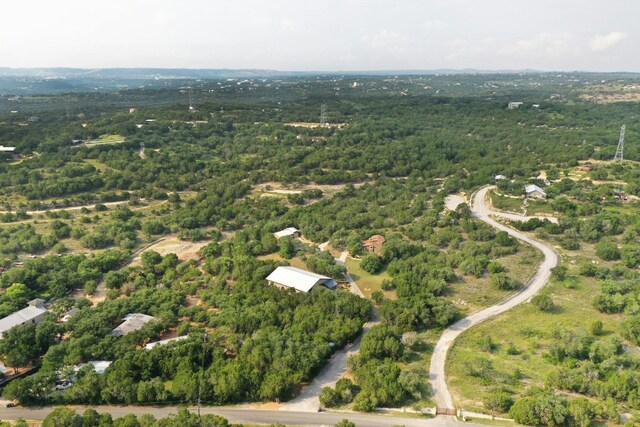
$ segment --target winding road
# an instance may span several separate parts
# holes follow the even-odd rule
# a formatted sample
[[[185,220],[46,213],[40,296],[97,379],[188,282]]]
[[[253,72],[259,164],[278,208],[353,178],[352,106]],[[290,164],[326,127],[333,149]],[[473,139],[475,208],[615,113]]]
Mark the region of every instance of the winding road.
[[[458,321],[445,330],[436,344],[431,360],[429,378],[434,398],[438,408],[454,409],[454,404],[451,394],[447,386],[445,374],[445,366],[447,353],[457,337],[463,332],[471,327],[527,301],[541,290],[548,283],[552,269],[558,264],[558,256],[553,248],[518,231],[510,228],[494,220],[491,216],[501,216],[501,213],[490,210],[486,205],[486,194],[492,187],[487,185],[476,192],[472,199],[471,215],[501,231],[505,231],[510,235],[534,247],[543,253],[544,259],[535,275],[527,282],[519,292],[495,305],[475,313]]]

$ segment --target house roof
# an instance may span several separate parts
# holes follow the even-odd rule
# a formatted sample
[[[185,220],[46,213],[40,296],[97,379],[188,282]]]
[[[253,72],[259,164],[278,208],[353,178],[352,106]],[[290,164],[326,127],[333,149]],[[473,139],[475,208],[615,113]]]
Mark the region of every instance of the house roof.
[[[145,314],[137,313],[131,313],[124,317],[124,322],[117,327],[111,331],[110,335],[123,336],[140,329],[147,323],[155,319],[154,317]]]
[[[285,286],[290,287],[302,292],[309,292],[316,284],[323,284],[332,290],[336,285],[335,281],[329,277],[321,275],[294,267],[286,266],[280,266],[269,275],[266,280]]]
[[[535,193],[533,192],[538,192],[546,196],[546,193],[538,186],[534,184],[530,184],[525,186],[525,192],[528,194]]]
[[[66,322],[67,321],[78,313],[81,310],[77,307],[75,307],[63,314],[62,318],[61,318],[63,322]]]
[[[294,227],[289,227],[274,233],[274,236],[277,238],[285,237],[294,235],[294,234],[299,232],[299,230]]]
[[[0,152],[14,152],[16,149],[16,147],[14,147],[4,146],[0,145]]]
[[[94,370],[97,374],[104,374],[106,370],[113,362],[111,361],[89,361],[89,362],[81,364],[74,366],[74,371],[77,372],[85,366],[90,365],[92,365]]]
[[[42,306],[36,306],[30,305],[10,315],[0,319],[0,335],[17,326],[28,322],[47,312],[48,310]]]
[[[149,350],[150,350],[157,346],[161,346],[172,342],[183,340],[188,338],[188,334],[183,336],[175,337],[146,344],[143,348]]]

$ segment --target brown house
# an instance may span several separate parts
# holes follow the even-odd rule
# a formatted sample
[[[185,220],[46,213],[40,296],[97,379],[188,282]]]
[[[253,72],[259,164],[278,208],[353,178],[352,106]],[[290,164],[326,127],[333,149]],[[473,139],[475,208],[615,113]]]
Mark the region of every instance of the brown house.
[[[575,170],[579,172],[589,172],[593,170],[593,165],[591,164],[584,164],[576,167]]]
[[[362,241],[362,245],[364,249],[370,252],[377,254],[379,253],[386,240],[384,236],[380,235],[372,235],[369,239]]]

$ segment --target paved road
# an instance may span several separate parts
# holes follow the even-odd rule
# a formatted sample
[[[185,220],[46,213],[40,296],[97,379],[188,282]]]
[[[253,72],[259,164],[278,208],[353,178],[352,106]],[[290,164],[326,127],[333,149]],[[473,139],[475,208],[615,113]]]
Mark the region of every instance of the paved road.
[[[461,425],[454,417],[422,418],[406,418],[390,416],[354,413],[343,413],[321,412],[317,413],[297,412],[282,412],[278,411],[219,407],[205,407],[201,409],[201,414],[215,414],[226,418],[233,423],[256,423],[260,424],[281,423],[288,425],[305,426],[333,426],[341,420],[346,418],[352,421],[359,427],[390,427],[394,425],[403,425],[407,427],[424,427],[431,426],[452,427]],[[93,408],[102,413],[109,413],[115,418],[121,417],[131,413],[138,415],[151,414],[158,418],[164,418],[178,411],[179,407],[101,406],[97,406]],[[28,420],[43,420],[55,407],[33,408],[14,407],[16,408],[0,408],[0,420],[14,420],[21,418]],[[87,407],[79,406],[71,407],[81,414]],[[481,424],[465,423],[466,426],[481,427]],[[191,412],[196,412],[196,408],[190,407]]]
[[[499,303],[460,320],[445,330],[435,346],[430,365],[430,381],[437,407],[448,408],[454,408],[453,400],[446,383],[445,372],[445,365],[447,353],[457,336],[471,327],[508,310],[528,300],[539,292],[547,283],[551,274],[551,269],[557,265],[558,257],[552,247],[533,239],[520,232],[505,226],[490,217],[490,215],[500,216],[500,213],[488,209],[485,202],[487,192],[492,187],[484,187],[477,192],[473,198],[472,215],[499,230],[505,231],[514,237],[529,244],[543,253],[544,259],[535,275],[518,293]]]

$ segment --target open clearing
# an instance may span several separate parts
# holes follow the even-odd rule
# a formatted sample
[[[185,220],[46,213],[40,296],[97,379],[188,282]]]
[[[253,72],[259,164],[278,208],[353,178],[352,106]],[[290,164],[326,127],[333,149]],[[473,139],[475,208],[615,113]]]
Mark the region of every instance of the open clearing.
[[[210,243],[208,240],[197,242],[184,241],[179,239],[175,236],[169,236],[146,248],[143,252],[150,251],[155,251],[164,256],[173,252],[182,261],[194,259],[198,259],[197,252],[203,247]],[[140,253],[134,257],[130,265],[135,266],[141,265],[141,253]]]
[[[312,122],[291,122],[283,124],[286,126],[296,127],[311,128],[316,128],[320,127],[331,128],[333,127],[342,128],[347,125],[345,124],[347,123],[342,123],[324,124]]]
[[[391,276],[384,272],[376,274],[371,274],[363,270],[360,266],[360,261],[347,256],[345,263],[347,270],[362,292],[365,296],[365,297],[370,299],[374,291],[382,291],[385,297],[391,299],[397,299],[396,295],[394,291],[383,291],[381,285],[384,280],[390,280]]]

